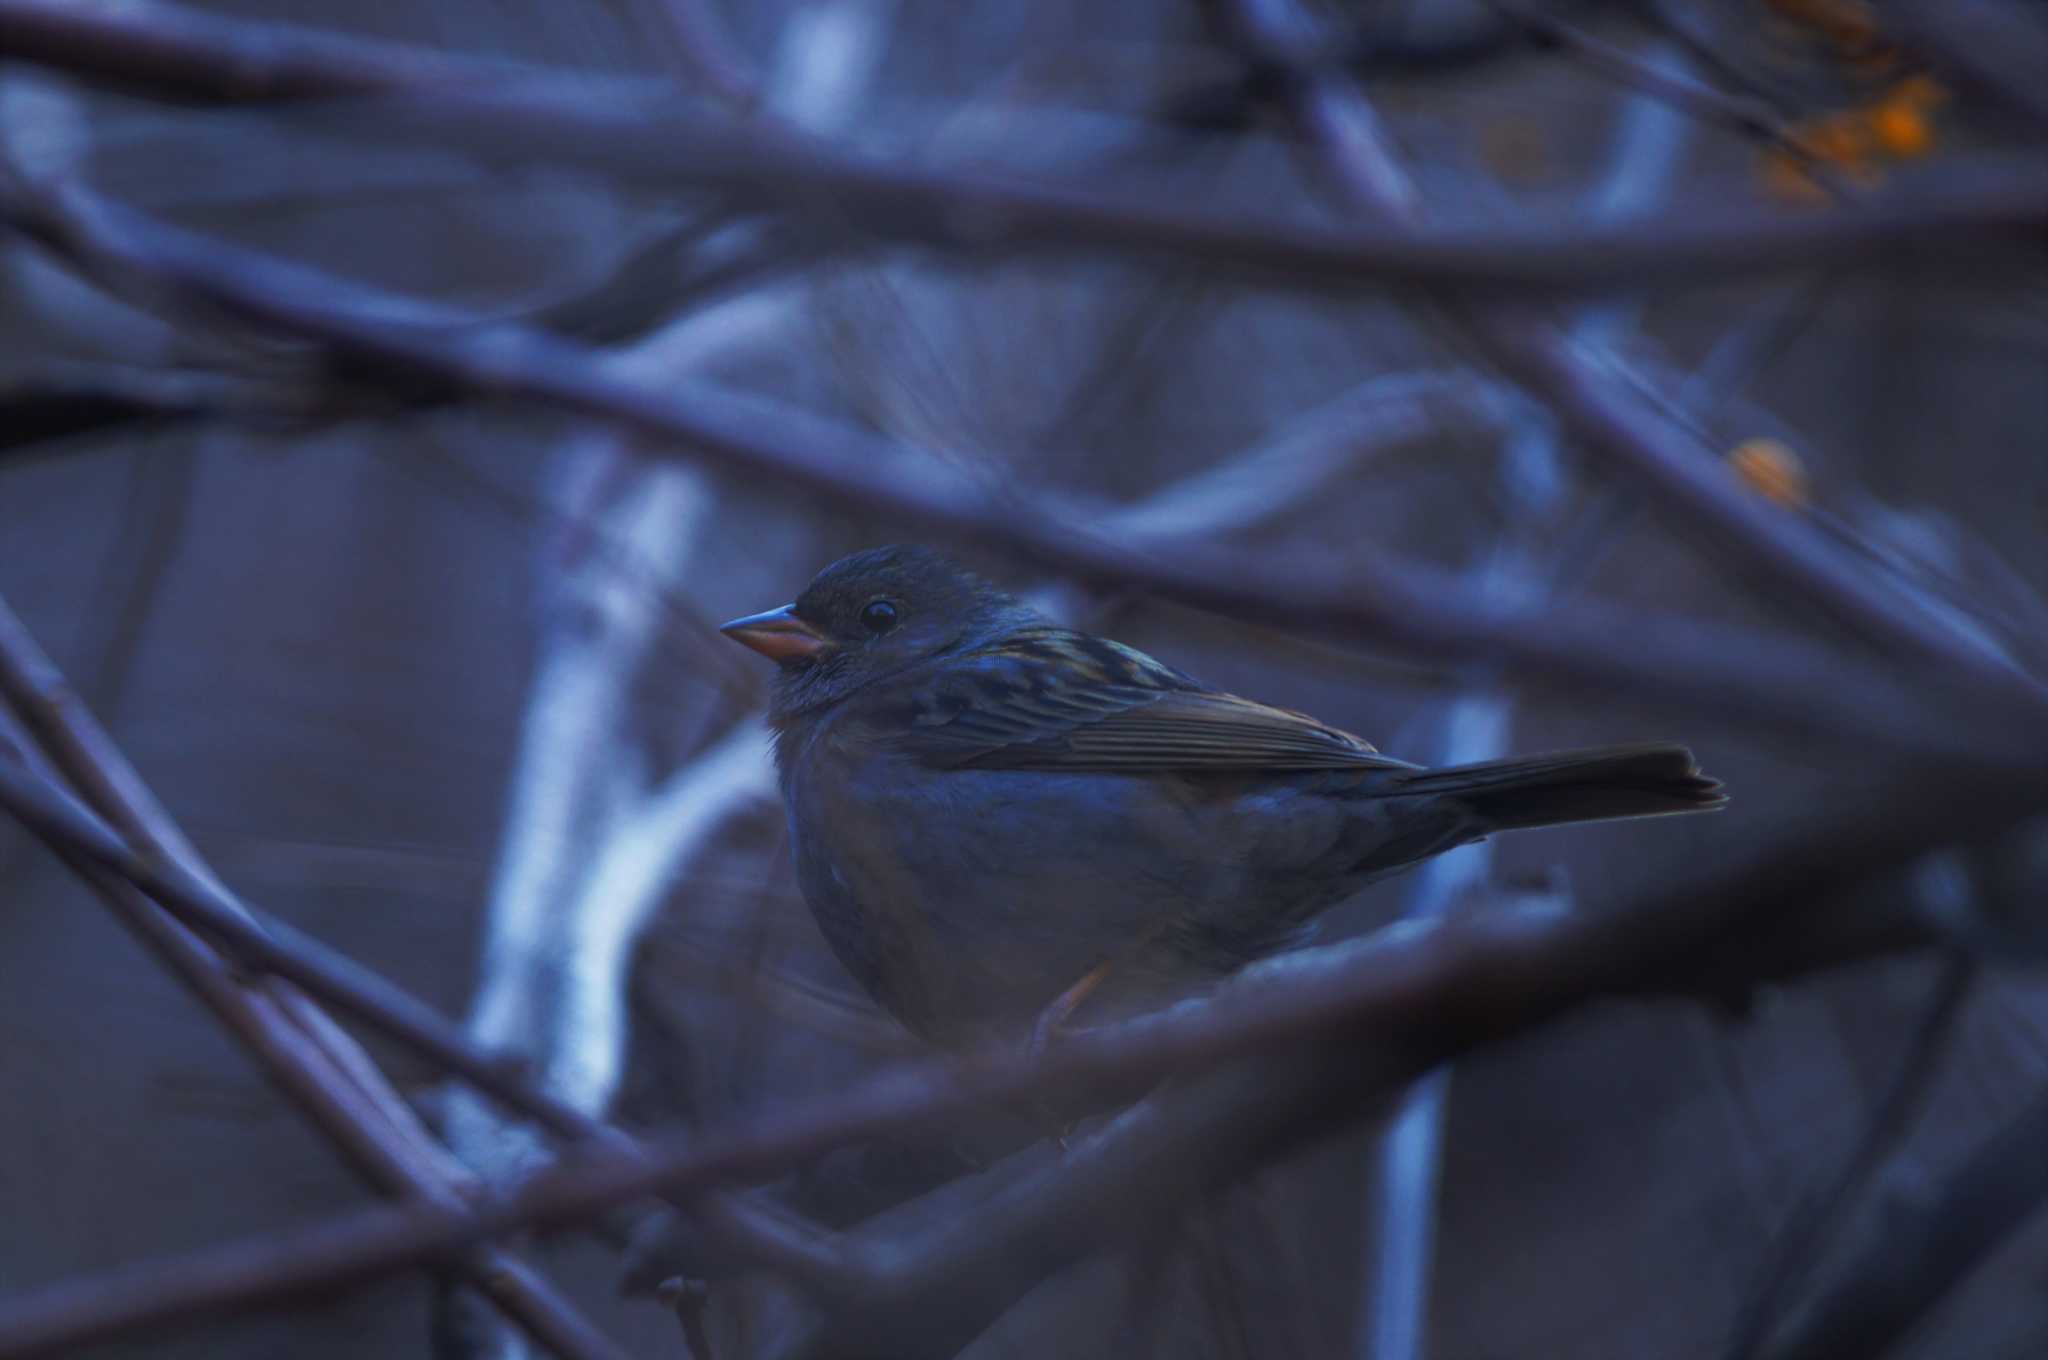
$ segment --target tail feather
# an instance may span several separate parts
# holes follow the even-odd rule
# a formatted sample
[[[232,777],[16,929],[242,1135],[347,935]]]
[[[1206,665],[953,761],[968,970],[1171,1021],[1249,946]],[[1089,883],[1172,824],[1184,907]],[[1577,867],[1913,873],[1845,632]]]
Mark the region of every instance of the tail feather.
[[[1725,802],[1719,782],[1701,774],[1689,748],[1674,744],[1645,744],[1582,749],[1419,771],[1403,775],[1398,784],[1402,793],[1431,793],[1452,797],[1468,806],[1494,830],[1511,830],[1587,821],[1675,814],[1715,809]]]

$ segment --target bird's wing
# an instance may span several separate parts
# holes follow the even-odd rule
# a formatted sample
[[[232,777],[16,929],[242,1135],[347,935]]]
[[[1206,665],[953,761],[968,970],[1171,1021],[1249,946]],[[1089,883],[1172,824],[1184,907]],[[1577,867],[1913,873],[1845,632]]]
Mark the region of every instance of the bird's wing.
[[[898,692],[906,706],[889,725],[904,747],[932,766],[1135,773],[1176,771],[1269,772],[1372,768],[1414,768],[1376,752],[1369,742],[1299,713],[1204,688],[1187,676],[1123,644],[1061,629],[1032,629],[972,653],[948,658]]]

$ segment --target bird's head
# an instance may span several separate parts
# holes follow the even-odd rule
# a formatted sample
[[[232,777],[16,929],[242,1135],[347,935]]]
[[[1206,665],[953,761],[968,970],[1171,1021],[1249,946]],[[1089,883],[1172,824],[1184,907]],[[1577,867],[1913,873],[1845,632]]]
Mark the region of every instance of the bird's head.
[[[836,703],[863,687],[939,657],[994,641],[1013,629],[1045,621],[1020,600],[933,550],[913,545],[891,545],[852,554],[823,569],[790,605],[724,623],[720,631],[778,663],[778,675],[769,716],[777,722]]]

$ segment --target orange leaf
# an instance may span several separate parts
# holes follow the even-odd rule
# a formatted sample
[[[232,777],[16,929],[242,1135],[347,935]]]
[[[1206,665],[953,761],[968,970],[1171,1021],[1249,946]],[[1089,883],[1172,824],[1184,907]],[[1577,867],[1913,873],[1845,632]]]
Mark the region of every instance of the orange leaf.
[[[1781,441],[1763,437],[1745,440],[1729,453],[1727,461],[1739,479],[1753,491],[1775,504],[1790,509],[1802,508],[1810,502],[1810,489],[1805,468],[1797,454]]]

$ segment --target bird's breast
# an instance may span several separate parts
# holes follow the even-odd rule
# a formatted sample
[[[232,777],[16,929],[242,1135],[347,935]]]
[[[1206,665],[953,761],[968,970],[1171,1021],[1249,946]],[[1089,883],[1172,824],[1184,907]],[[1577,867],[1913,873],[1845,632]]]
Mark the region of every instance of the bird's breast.
[[[915,1030],[943,1040],[971,1027],[1027,1025],[1040,1009],[1100,963],[1122,960],[1157,971],[1199,939],[1243,940],[1245,953],[1281,936],[1341,889],[1350,855],[1343,847],[1350,813],[1308,781],[1172,777],[1049,771],[933,769],[874,744],[827,738],[809,744],[784,771],[799,881],[821,930],[842,962],[882,1005]]]

